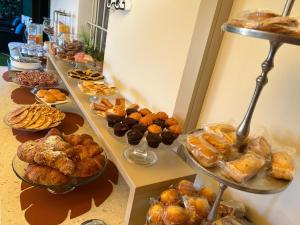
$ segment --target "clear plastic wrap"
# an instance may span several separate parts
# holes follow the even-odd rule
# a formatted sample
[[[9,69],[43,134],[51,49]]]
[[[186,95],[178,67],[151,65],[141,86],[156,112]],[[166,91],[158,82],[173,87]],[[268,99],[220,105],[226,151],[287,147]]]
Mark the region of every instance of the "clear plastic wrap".
[[[207,167],[212,167],[216,165],[219,160],[218,153],[217,155],[216,150],[209,146],[201,136],[200,133],[192,134],[187,136],[186,145],[188,150],[202,166]]]
[[[163,215],[163,221],[165,225],[190,225],[191,223],[191,218],[188,210],[180,206],[172,205],[165,207],[165,209]]]
[[[206,219],[210,211],[211,207],[207,199],[203,197],[192,197],[184,196],[183,199],[184,204],[186,209],[188,210],[190,214],[191,222],[194,224],[198,224],[201,220]]]
[[[256,175],[263,167],[265,165],[266,161],[263,157],[253,152],[252,152],[244,154],[241,158],[221,164],[219,165],[223,168],[223,172],[225,176],[232,179],[236,182],[240,183],[244,183],[245,182]]]
[[[152,200],[152,204],[149,209],[147,213],[146,222],[147,220],[147,225],[165,225],[163,221],[163,215],[165,208],[160,202]]]
[[[243,218],[246,214],[246,209],[245,205],[241,202],[233,200],[230,200],[226,201],[221,201],[220,204],[218,211],[218,216],[220,217],[224,217],[230,215],[234,216],[238,218]]]
[[[253,152],[263,157],[267,160],[270,160],[271,154],[271,147],[268,141],[262,136],[260,136],[254,139],[250,140],[247,146],[247,152]]]
[[[198,191],[200,192],[198,192],[201,197],[205,197],[208,201],[211,206],[212,206],[216,198],[216,194],[212,188],[205,186],[204,186]]]
[[[212,225],[254,225],[254,224],[243,218],[244,219],[239,219],[233,216],[228,216],[221,218],[213,222]]]
[[[179,204],[181,199],[180,198],[179,191],[174,188],[170,188],[164,191],[160,194],[160,198],[159,199],[162,204],[167,205],[177,205]]]
[[[192,182],[187,180],[181,180],[178,184],[176,188],[177,188],[179,195],[183,196],[187,195],[185,196],[190,196],[194,195],[194,194],[196,191],[194,187]]]

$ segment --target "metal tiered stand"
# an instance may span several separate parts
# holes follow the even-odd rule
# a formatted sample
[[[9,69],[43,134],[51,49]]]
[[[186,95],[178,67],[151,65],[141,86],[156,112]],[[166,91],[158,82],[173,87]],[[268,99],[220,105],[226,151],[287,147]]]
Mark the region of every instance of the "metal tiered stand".
[[[284,43],[300,45],[300,38],[298,37],[250,29],[237,27],[226,23],[223,26],[223,30],[229,32],[252,37],[269,40],[270,44],[270,49],[267,58],[262,64],[262,73],[256,78],[256,87],[248,109],[245,116],[237,129],[236,136],[237,134],[237,140],[236,147],[238,147],[241,153],[243,151],[240,147],[243,142],[249,135],[251,121],[254,110],[259,97],[264,86],[267,84],[268,80],[267,75],[274,66],[273,60],[276,53],[280,46]],[[271,194],[280,192],[287,188],[290,183],[289,181],[275,179],[267,175],[267,171],[262,171],[254,178],[243,184],[235,183],[235,182],[224,177],[220,168],[206,168],[201,166],[185,148],[184,150],[185,154],[199,170],[210,176],[220,183],[220,189],[216,199],[207,219],[207,224],[211,224],[216,218],[218,208],[224,192],[228,186],[242,191],[260,194]],[[283,11],[282,16],[288,16],[290,13],[294,3],[294,0],[287,0]]]

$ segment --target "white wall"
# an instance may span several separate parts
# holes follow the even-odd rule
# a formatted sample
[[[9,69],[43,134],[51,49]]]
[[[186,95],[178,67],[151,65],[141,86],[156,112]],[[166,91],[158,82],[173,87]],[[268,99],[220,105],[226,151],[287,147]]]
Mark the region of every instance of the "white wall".
[[[151,0],[146,1],[132,0],[133,6],[131,11],[126,13],[118,11],[112,12],[109,19],[105,58],[104,74],[111,77],[115,84],[120,88],[122,93],[131,100],[139,103],[155,110],[163,110],[172,115],[174,108],[176,99],[186,60],[187,55],[193,32],[199,6],[201,0],[189,0],[188,2],[181,0]]]
[[[286,44],[280,48],[275,58],[275,67],[269,74],[269,82],[263,91],[258,103],[253,119],[253,129],[263,126],[270,132],[274,145],[278,144],[282,145],[295,147],[298,151],[295,157],[297,168],[296,176],[289,188],[280,194],[270,195],[267,196],[243,193],[235,190],[230,191],[235,198],[239,198],[244,201],[251,208],[250,212],[251,216],[257,224],[262,225],[274,224],[275,225],[298,225],[300,217],[299,211],[300,205],[300,168],[299,164],[300,158],[299,154],[300,150],[300,78],[300,66],[299,62],[300,54],[300,47]],[[255,87],[255,80],[261,71],[260,65],[267,56],[269,45],[267,41],[255,39],[227,33],[224,37],[201,115],[199,120],[198,127],[201,123],[210,122],[218,122],[232,120],[239,122],[242,118],[248,106]],[[280,14],[284,6],[285,1],[263,0],[236,0],[232,9],[231,18],[241,11],[256,8],[268,8]],[[300,1],[295,1],[293,13],[297,15],[300,5]]]

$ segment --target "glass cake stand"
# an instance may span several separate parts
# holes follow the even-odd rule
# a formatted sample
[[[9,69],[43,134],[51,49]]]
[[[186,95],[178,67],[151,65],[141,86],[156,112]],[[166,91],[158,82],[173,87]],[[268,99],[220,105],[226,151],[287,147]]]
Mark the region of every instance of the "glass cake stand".
[[[107,157],[105,153],[101,153],[105,156],[105,161],[104,165],[101,170],[100,170],[94,175],[89,177],[83,178],[81,178],[71,177],[69,183],[68,183],[61,185],[44,185],[35,183],[31,181],[26,177],[25,172],[26,169],[29,164],[25,162],[20,160],[17,155],[14,156],[12,162],[12,168],[17,177],[21,179],[23,181],[33,186],[37,187],[46,188],[50,193],[55,194],[65,194],[72,191],[76,188],[87,184],[95,180],[102,175],[106,168],[108,163],[108,161]]]
[[[154,164],[157,162],[158,158],[155,152],[150,150],[149,151],[150,147],[148,147],[147,143],[143,138],[138,145],[131,145],[128,143],[129,146],[126,148],[123,154],[125,158],[128,162],[141,165],[145,165],[149,166]]]

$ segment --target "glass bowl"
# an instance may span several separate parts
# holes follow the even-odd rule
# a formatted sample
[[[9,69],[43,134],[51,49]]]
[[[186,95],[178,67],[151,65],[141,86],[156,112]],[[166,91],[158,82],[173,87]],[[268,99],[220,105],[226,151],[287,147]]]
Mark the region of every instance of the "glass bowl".
[[[95,175],[88,177],[85,178],[71,177],[70,182],[62,185],[46,185],[35,183],[28,179],[25,175],[25,170],[29,164],[25,162],[20,160],[17,155],[14,156],[12,162],[12,168],[17,177],[21,179],[23,181],[33,186],[42,188],[46,188],[50,193],[57,194],[64,194],[74,190],[76,188],[87,184],[93,181],[102,175],[106,168],[108,163],[107,155],[106,155],[104,151],[102,154],[105,158],[105,162],[101,170],[98,171]]]

